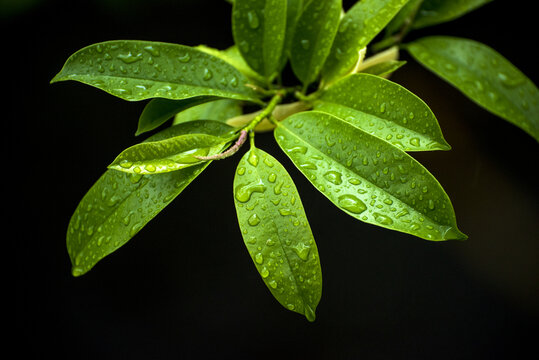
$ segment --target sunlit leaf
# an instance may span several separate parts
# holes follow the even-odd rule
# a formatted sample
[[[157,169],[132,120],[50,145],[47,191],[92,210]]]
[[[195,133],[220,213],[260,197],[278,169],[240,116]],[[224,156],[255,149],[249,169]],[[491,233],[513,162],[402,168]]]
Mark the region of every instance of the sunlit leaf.
[[[88,46],[71,55],[62,69],[51,82],[74,80],[93,86],[126,100],[134,101],[157,97],[178,100],[200,96],[212,96],[259,102],[256,93],[245,84],[249,82],[246,77],[232,66],[219,58],[187,46],[157,42],[122,40],[104,42]]]
[[[439,76],[447,81],[480,106],[521,128],[539,141],[539,91],[535,84],[505,58],[490,47],[472,40],[452,37],[433,36],[420,39],[405,47],[416,60]]]
[[[376,35],[380,32],[402,7],[409,0],[364,0],[356,3],[345,15],[340,24],[338,32],[332,47],[331,52],[324,66],[323,72],[323,76],[325,83],[331,83],[352,70],[358,59],[358,54],[359,50],[367,46]]]
[[[253,147],[241,160],[238,166],[234,180],[234,198],[239,224],[245,244],[257,269],[266,285],[276,299],[286,308],[304,315],[310,321],[314,321],[316,308],[320,299],[322,290],[322,277],[318,251],[297,190],[290,176],[280,163],[267,153]]]
[[[280,123],[275,132],[277,142],[298,168],[317,189],[342,210],[355,218],[368,223],[414,235],[424,239],[436,241],[467,238],[457,228],[454,211],[449,198],[436,179],[420,164],[408,154],[394,146],[355,127],[340,119],[325,113],[312,111],[295,114]]]
[[[344,78],[327,89],[315,104],[315,109],[334,115],[362,130],[406,151],[446,150],[451,149],[443,137],[436,118],[430,109],[422,100],[405,88],[395,83],[377,76],[366,74],[354,74]]]
[[[210,162],[205,163],[170,173],[155,175],[141,175],[129,174],[114,170],[107,170],[86,194],[74,212],[68,227],[66,244],[73,267],[72,272],[74,276],[79,276],[89,271],[97,262],[123,245],[139,231],[178,195],[208,166]],[[201,121],[182,124],[159,133],[148,139],[152,141],[162,140],[179,134],[200,133],[206,133],[216,136],[223,135],[229,132],[231,128],[222,123]]]

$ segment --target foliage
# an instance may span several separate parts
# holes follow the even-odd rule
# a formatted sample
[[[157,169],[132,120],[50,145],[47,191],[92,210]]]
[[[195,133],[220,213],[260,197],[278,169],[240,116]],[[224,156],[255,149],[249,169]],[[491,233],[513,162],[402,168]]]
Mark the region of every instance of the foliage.
[[[345,213],[361,221],[434,241],[468,238],[458,229],[451,201],[435,177],[408,153],[416,151],[450,150],[434,114],[422,100],[403,87],[386,78],[405,64],[398,60],[399,49],[405,49],[418,61],[485,109],[512,123],[539,141],[538,89],[529,79],[493,49],[469,39],[430,36],[403,45],[403,40],[410,31],[452,20],[490,1],[474,0],[362,0],[344,13],[341,0],[234,0],[232,10],[232,29],[235,45],[225,50],[146,41],[111,41],[90,45],[73,54],[53,81],[77,80],[129,101],[150,99],[139,119],[136,136],[159,128],[174,116],[173,125],[122,152],[81,201],[69,223],[67,245],[75,277],[86,273],[100,260],[126,243],[191,183],[212,161],[232,157],[249,138],[250,148],[239,162],[234,179],[234,200],[242,236],[254,264],[272,295],[286,308],[304,315],[312,322],[323,289],[319,253],[298,192],[288,172],[274,157],[255,147],[255,133],[272,130],[279,146],[314,187]],[[288,61],[300,85],[283,87],[282,75]],[[248,112],[255,105],[262,110]]]

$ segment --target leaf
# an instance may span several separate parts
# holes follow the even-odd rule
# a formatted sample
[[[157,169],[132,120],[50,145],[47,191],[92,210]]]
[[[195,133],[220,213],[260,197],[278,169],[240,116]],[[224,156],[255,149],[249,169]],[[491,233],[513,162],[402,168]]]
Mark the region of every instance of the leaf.
[[[264,84],[266,82],[265,78],[251,69],[242,56],[237,46],[232,46],[224,50],[220,50],[203,45],[195,46],[196,49],[204,52],[219,58],[230,64],[247,77],[252,80],[260,84]]]
[[[181,112],[176,115],[174,121],[174,125],[185,122],[195,120],[211,120],[224,122],[229,119],[238,116],[242,114],[242,108],[239,101],[226,99],[222,99],[195,106]]]
[[[416,16],[412,27],[417,29],[450,21],[462,16],[492,1],[493,0],[424,0]]]
[[[215,97],[205,96],[201,96],[197,97],[189,98],[181,100],[172,100],[160,98],[152,99],[145,107],[139,119],[137,131],[135,135],[137,136],[143,133],[153,130],[157,128],[178,113],[185,110],[193,107],[216,99]]]
[[[114,161],[108,166],[111,169],[137,174],[157,174],[174,171],[198,164],[204,161],[196,158],[195,156],[210,156],[220,153],[230,141],[229,139],[203,134],[190,134],[186,135],[181,135],[158,141],[154,141],[146,142],[132,146],[120,153]]]
[[[234,197],[236,210],[240,227],[245,244],[257,269],[266,285],[275,298],[286,308],[304,315],[310,321],[314,321],[316,308],[320,300],[322,288],[322,277],[318,251],[297,190],[290,176],[281,164],[269,154],[253,147],[243,157],[239,163],[234,180]]]
[[[534,83],[505,58],[490,47],[472,40],[452,37],[435,36],[423,38],[408,44],[406,48],[415,59],[430,70],[454,86],[473,101],[485,109],[519,127],[539,141],[539,92]]]
[[[406,61],[390,60],[370,66],[360,71],[363,73],[380,76],[382,77],[390,74],[397,70],[401,67],[406,64]]]
[[[342,9],[342,0],[328,0],[326,1],[313,1],[306,3],[303,11],[297,23],[292,43],[290,60],[292,68],[296,76],[303,82],[305,86],[316,80],[330,51],[338,28],[340,16]]]
[[[304,0],[287,0],[286,30],[285,36],[285,40],[281,62],[279,69],[280,71],[285,66],[287,61],[290,56],[292,44],[296,28],[297,23],[302,12],[304,4]]]
[[[342,210],[355,218],[368,223],[414,235],[429,240],[466,239],[465,235],[458,230],[453,209],[450,200],[436,179],[420,164],[405,152],[329,114],[313,111],[295,114],[279,124],[275,132],[276,141],[298,168],[317,189]]]
[[[370,74],[355,74],[348,76],[337,82],[325,91],[314,106],[316,110],[325,112],[338,117],[344,121],[401,149],[409,151],[450,150],[449,146],[444,139],[435,116],[427,105],[418,97],[403,87],[388,80]]]
[[[257,94],[245,84],[249,81],[238,70],[222,60],[191,47],[173,44],[144,41],[120,41],[104,42],[88,46],[78,51],[69,58],[60,72],[53,79],[51,83],[68,80],[75,80],[98,88],[125,100],[136,101],[155,97],[178,100],[200,96],[213,96],[258,102]]]
[[[286,26],[286,14],[287,0],[236,0],[234,4],[232,12],[232,27],[235,44],[237,45],[243,57],[252,69],[269,79],[277,72],[281,59],[285,36]]]
[[[386,33],[388,36],[395,33],[404,27],[408,25],[407,22],[412,22],[416,15],[419,8],[424,0],[409,0],[388,24],[385,29]]]
[[[350,72],[358,60],[358,52],[369,44],[373,38],[377,35],[407,2],[409,0],[363,0],[355,4],[345,15],[340,24],[338,32],[332,47],[331,52],[323,68],[323,79],[326,84],[331,83]]]
[[[123,245],[139,231],[178,195],[211,163],[207,162],[170,173],[148,176],[128,174],[114,170],[107,170],[93,186],[84,197],[73,214],[68,227],[66,244],[73,267],[72,272],[74,276],[79,276],[89,271],[97,262]],[[158,140],[166,138],[171,135],[205,132],[215,135],[223,135],[229,132],[231,128],[221,123],[199,121],[180,125],[166,130],[155,135],[147,140]]]

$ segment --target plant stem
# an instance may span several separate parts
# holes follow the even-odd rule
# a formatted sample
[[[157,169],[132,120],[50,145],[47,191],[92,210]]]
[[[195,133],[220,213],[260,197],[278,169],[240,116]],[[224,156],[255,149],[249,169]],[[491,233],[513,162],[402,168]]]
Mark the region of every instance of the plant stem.
[[[248,123],[242,130],[249,132],[253,130],[259,123],[271,114],[275,108],[282,100],[284,93],[283,91],[278,91],[273,97],[267,105],[265,109],[263,110]]]

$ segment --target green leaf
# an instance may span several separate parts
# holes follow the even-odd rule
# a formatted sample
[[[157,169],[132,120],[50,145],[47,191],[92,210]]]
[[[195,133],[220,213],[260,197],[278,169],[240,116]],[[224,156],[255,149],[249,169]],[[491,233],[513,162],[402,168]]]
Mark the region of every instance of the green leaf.
[[[279,69],[281,70],[285,66],[288,59],[290,57],[291,49],[297,23],[302,12],[304,4],[304,0],[287,0],[287,6],[286,27],[285,40],[281,62]]]
[[[211,163],[207,162],[171,173],[145,176],[141,175],[128,174],[114,170],[107,170],[86,194],[74,212],[68,227],[66,243],[73,267],[72,272],[74,276],[79,276],[89,271],[97,262],[123,245],[139,231],[178,195]],[[158,140],[166,138],[171,135],[206,132],[215,135],[223,135],[229,132],[231,128],[221,123],[199,121],[179,125],[154,135],[149,140]]]
[[[203,134],[189,134],[187,135],[181,135],[158,141],[154,141],[146,142],[132,146],[120,153],[114,161],[109,166],[109,168],[125,172],[137,174],[157,174],[175,171],[204,162],[204,160],[199,160],[194,156],[210,156],[220,153],[230,141],[229,139]]]
[[[196,49],[204,52],[219,58],[230,64],[247,77],[252,80],[260,84],[265,84],[266,81],[264,77],[259,74],[252,69],[251,69],[242,56],[237,46],[232,46],[224,50],[220,50],[203,45],[195,46]]]
[[[445,142],[436,118],[428,106],[418,97],[400,85],[374,75],[364,74],[353,74],[342,79],[326,90],[315,104],[315,109],[337,116],[344,121],[401,149],[408,151],[448,150],[450,146]]]
[[[185,122],[195,120],[212,120],[224,122],[229,119],[238,116],[242,114],[241,102],[234,100],[222,99],[195,106],[181,112],[176,115],[174,121],[174,125]]]
[[[340,24],[338,33],[333,44],[331,52],[323,68],[323,78],[325,83],[329,84],[351,71],[358,60],[358,52],[369,44],[373,38],[377,35],[407,2],[409,0],[363,0],[355,4],[345,15]]]
[[[424,0],[415,18],[413,25],[416,29],[434,25],[450,21],[462,16],[492,1],[493,0]]]
[[[460,38],[436,36],[423,38],[407,45],[406,48],[415,59],[430,70],[454,86],[473,101],[485,109],[501,117],[524,130],[539,142],[539,92],[534,83],[505,58],[490,47],[475,41]]]
[[[139,119],[137,131],[135,135],[137,136],[145,132],[153,130],[157,128],[179,112],[216,99],[215,97],[205,96],[201,96],[179,100],[172,100],[160,98],[152,99],[145,107]]]
[[[297,190],[290,176],[281,164],[271,156],[261,150],[252,147],[243,157],[238,166],[234,180],[234,196],[237,215],[244,242],[259,273],[273,296],[286,308],[304,315],[310,321],[314,321],[316,308],[320,300],[322,288],[322,277],[318,251]]]
[[[277,142],[298,168],[317,189],[342,210],[355,218],[368,223],[414,235],[429,240],[463,239],[467,237],[458,230],[453,209],[450,200],[436,179],[420,164],[405,152],[329,114],[313,111],[295,114],[279,124],[275,132]]]
[[[60,72],[51,82],[74,80],[93,86],[126,100],[135,101],[156,97],[177,100],[201,96],[213,96],[260,102],[252,89],[245,85],[248,81],[245,76],[225,61],[191,47],[173,44],[144,41],[121,41],[104,42],[88,46],[78,51],[69,58]]]
[[[329,54],[338,28],[342,6],[342,0],[329,0],[325,1],[312,1],[307,3],[304,8],[297,23],[296,28],[292,42],[291,54],[290,59],[292,68],[296,76],[306,85],[308,85],[316,80]]]
[[[286,29],[287,7],[287,0],[238,0],[234,2],[232,13],[232,27],[234,40],[244,58],[250,67],[267,78],[271,78],[277,72],[281,59],[284,43]]]
[[[380,76],[384,76],[388,75],[392,73],[407,63],[404,61],[390,60],[384,62],[373,65],[361,70],[362,73],[370,74]]]
[[[386,29],[386,35],[390,35],[395,33],[407,25],[407,22],[411,22],[415,17],[419,8],[424,0],[409,0],[388,24],[385,29]]]

